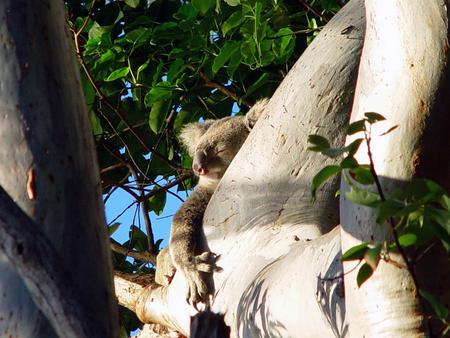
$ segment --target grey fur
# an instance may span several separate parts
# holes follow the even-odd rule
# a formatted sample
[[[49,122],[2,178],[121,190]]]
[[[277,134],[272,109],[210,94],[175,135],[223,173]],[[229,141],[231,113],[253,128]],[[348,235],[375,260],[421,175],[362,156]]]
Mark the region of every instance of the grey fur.
[[[207,120],[203,123],[192,123],[185,126],[180,133],[180,139],[193,159],[193,170],[199,177],[199,182],[192,194],[183,204],[174,216],[170,237],[169,249],[171,260],[167,260],[167,252],[162,252],[158,258],[157,273],[157,282],[166,286],[170,282],[174,269],[183,273],[188,283],[187,301],[196,307],[197,303],[202,302],[209,305],[209,298],[214,292],[212,273],[221,270],[216,264],[217,256],[208,249],[204,236],[202,225],[204,213],[211,197],[229,165],[239,150],[256,121],[264,110],[267,100],[262,100],[255,104],[246,116],[228,117],[217,120]]]

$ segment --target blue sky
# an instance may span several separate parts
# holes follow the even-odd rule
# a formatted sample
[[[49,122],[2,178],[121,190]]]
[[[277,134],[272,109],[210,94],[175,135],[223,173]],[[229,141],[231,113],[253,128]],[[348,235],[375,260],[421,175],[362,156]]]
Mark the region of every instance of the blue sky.
[[[166,205],[163,212],[160,216],[156,216],[153,212],[150,213],[150,217],[154,234],[155,241],[161,238],[164,239],[160,246],[165,248],[168,244],[168,241],[172,219],[172,217],[181,205],[181,201],[170,194],[167,194],[167,198]],[[105,206],[106,218],[108,223],[112,221],[119,214],[133,202],[133,197],[122,189],[117,189],[108,200]],[[134,206],[126,211],[116,222],[122,223],[112,237],[121,244],[129,239],[128,234],[134,218],[136,207]],[[139,226],[145,233],[145,225],[141,214],[140,221],[136,220],[134,225]],[[169,190],[177,194],[176,186]],[[180,195],[185,200],[185,195],[183,191]]]

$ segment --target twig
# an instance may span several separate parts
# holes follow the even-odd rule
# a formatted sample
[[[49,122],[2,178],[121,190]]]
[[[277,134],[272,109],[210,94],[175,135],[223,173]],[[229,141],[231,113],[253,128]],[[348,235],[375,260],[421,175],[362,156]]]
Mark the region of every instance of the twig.
[[[100,171],[101,174],[111,171],[115,169],[120,168],[126,166],[122,163],[117,163],[115,164],[110,166],[102,169]]]
[[[192,172],[188,172],[181,174],[177,179],[169,183],[164,186],[158,186],[161,187],[157,190],[154,190],[142,197],[138,200],[140,203],[141,199],[146,200],[151,197],[163,191],[167,191],[171,188],[183,182],[187,179],[191,178],[193,176]],[[183,202],[184,202],[177,194],[176,196]]]
[[[322,27],[317,27],[319,28],[312,28],[300,30],[294,31],[294,32],[281,35],[277,36],[270,37],[264,38],[268,40],[273,40],[281,38],[287,36],[303,34],[309,33],[322,30]]]
[[[110,225],[113,224],[118,219],[129,209],[133,206],[138,203],[136,200],[134,201],[123,210],[122,211],[122,212],[118,214],[115,218],[108,223],[108,226],[112,226]]]
[[[94,89],[99,97],[106,105],[110,109],[121,119],[124,124],[128,129],[134,136],[141,145],[147,152],[151,152],[159,158],[165,162],[171,167],[175,169],[180,169],[180,167],[171,161],[166,158],[154,149],[154,147],[149,147],[142,139],[137,133],[133,127],[128,121],[121,111],[111,103],[101,89],[100,89],[93,76],[86,64],[83,57],[79,43],[79,36],[80,32],[76,32],[74,29],[70,29],[72,32],[74,38],[75,48],[76,53],[80,63],[85,73]]]
[[[155,253],[154,236],[152,229],[151,221],[149,216],[149,212],[147,206],[145,202],[147,200],[142,199],[145,195],[144,188],[143,190],[143,185],[139,182],[139,178],[133,166],[129,165],[129,169],[131,173],[135,180],[136,185],[139,190],[140,197],[136,196],[136,198],[139,202],[142,212],[146,229],[147,235],[148,249],[150,253]]]
[[[346,272],[342,272],[342,273],[337,275],[333,277],[321,278],[319,274],[318,278],[319,280],[327,282],[332,282],[338,279],[341,279],[355,270],[362,262],[362,260],[359,260],[357,264],[352,268]]]
[[[123,255],[131,257],[135,259],[143,262],[147,262],[155,265],[156,263],[156,255],[151,253],[150,251],[141,252],[137,252],[129,249],[121,245],[114,242],[111,242],[110,246],[113,251]]]
[[[206,85],[209,87],[214,88],[236,101],[242,102],[242,104],[243,104],[249,108],[253,105],[248,101],[239,97],[238,95],[222,85],[212,81],[201,71],[200,70],[196,70],[194,66],[188,64],[188,68],[195,72],[198,72],[199,76],[204,80]]]
[[[406,253],[400,243],[395,221],[393,217],[389,217],[389,223],[394,239],[395,245],[406,265],[407,269],[410,274],[415,286],[417,291],[419,290],[419,283],[413,265],[410,261]],[[384,202],[386,199],[377,173],[376,172],[372,154],[371,149],[371,142],[370,129],[369,134],[365,129],[364,133],[364,137],[367,145],[367,152],[369,159],[369,165],[371,173],[374,178],[375,184],[381,200]],[[422,297],[418,297],[420,306],[423,310],[424,308]]]
[[[299,0],[300,3],[304,6],[311,12],[318,17],[325,23],[329,22],[328,21],[323,15],[318,12],[304,0]]]
[[[91,17],[93,11],[97,0],[93,0],[91,4],[91,6],[87,15],[82,25],[78,31],[75,33],[78,35],[80,35],[86,26],[88,22]]]

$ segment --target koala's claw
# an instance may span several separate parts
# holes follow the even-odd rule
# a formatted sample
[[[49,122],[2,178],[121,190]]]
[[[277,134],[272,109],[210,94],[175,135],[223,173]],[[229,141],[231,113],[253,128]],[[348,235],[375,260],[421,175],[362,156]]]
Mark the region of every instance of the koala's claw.
[[[197,271],[201,271],[206,273],[221,272],[223,269],[215,264],[220,259],[220,255],[207,251],[206,251],[194,257],[194,260]]]
[[[199,312],[197,305],[202,302],[207,306],[209,305],[209,296],[211,293],[209,289],[205,280],[203,279],[208,278],[204,273],[197,271],[189,271],[186,276],[188,283],[188,288],[186,296],[186,300],[188,304],[192,305]]]
[[[222,268],[216,265],[216,262],[221,256],[208,251],[207,251],[195,256],[192,262],[191,268],[184,272],[188,283],[188,288],[186,296],[186,301],[194,307],[198,311],[197,303],[204,303],[207,308],[209,308],[210,298],[214,292],[212,285],[212,272],[219,272],[223,270]]]

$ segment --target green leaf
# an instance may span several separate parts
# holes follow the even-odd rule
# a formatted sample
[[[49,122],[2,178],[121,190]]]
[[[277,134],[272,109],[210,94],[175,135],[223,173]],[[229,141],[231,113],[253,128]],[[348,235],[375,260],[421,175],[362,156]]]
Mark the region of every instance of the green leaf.
[[[399,201],[391,199],[388,199],[384,201],[381,201],[378,207],[377,213],[377,217],[376,221],[378,224],[382,224],[387,220],[392,217],[394,217],[397,213],[399,211],[404,207],[404,204]]]
[[[120,326],[119,334],[119,338],[128,338],[129,335],[128,335],[127,331],[124,326]]]
[[[96,22],[95,21],[88,33],[89,39],[93,43],[96,38],[99,38],[103,36],[104,35],[109,35],[114,26],[112,25],[105,26],[101,26]]]
[[[155,212],[155,214],[159,216],[163,211],[164,207],[166,203],[166,193],[165,191],[161,191],[161,192],[154,195],[147,200],[147,204],[148,210]]]
[[[240,4],[242,2],[239,0],[223,0],[230,6],[236,6]]]
[[[241,63],[242,56],[240,50],[240,49],[233,53],[228,64],[227,71],[228,76],[231,78],[233,78],[233,76],[237,69]]]
[[[370,167],[367,165],[360,165],[350,170],[350,173],[353,179],[357,181],[359,183],[365,185],[370,185],[374,183],[374,179],[370,170]]]
[[[294,33],[289,27],[284,27],[279,30],[274,36],[275,39],[273,45],[273,51],[276,55],[276,58],[281,61],[284,61],[288,59],[292,53],[295,45]]]
[[[103,133],[103,129],[99,118],[91,108],[89,111],[89,119],[93,135],[102,135]]]
[[[149,59],[144,63],[142,64],[138,67],[136,75],[138,80],[139,80],[140,76],[140,73],[144,70],[146,69],[149,64],[150,60]]]
[[[110,227],[109,225],[108,230],[109,236],[113,235],[117,230],[120,227],[121,223],[117,222],[115,223],[113,223]]]
[[[96,63],[105,63],[111,61],[113,61],[115,58],[115,53],[110,49],[109,48],[106,52],[101,55],[99,59]]]
[[[230,59],[233,54],[239,50],[240,44],[236,41],[227,41],[221,49],[219,53],[214,59],[213,63],[212,68],[213,73],[217,73],[219,69],[223,67],[228,60]]]
[[[365,115],[367,121],[371,124],[381,121],[385,120],[385,118],[381,115],[377,113],[373,112],[367,112],[363,115]]]
[[[329,141],[325,138],[319,135],[312,134],[314,135],[308,135],[308,143],[309,143],[313,146],[308,147],[308,150],[319,152],[330,147]]]
[[[425,212],[428,217],[433,221],[438,224],[447,229],[450,229],[450,212],[446,210],[439,209],[432,206],[427,206]]]
[[[346,148],[348,152],[348,156],[353,156],[358,150],[360,146],[363,141],[363,139],[362,138],[358,138],[349,144]]]
[[[141,27],[134,30],[127,32],[125,36],[124,37],[125,40],[133,44],[137,45],[141,45],[149,40],[152,35],[152,33],[151,29]]]
[[[438,318],[443,321],[447,320],[449,314],[449,310],[440,302],[435,298],[435,296],[428,292],[422,289],[419,289],[419,292],[422,297],[430,304]]]
[[[373,192],[368,191],[359,189],[353,186],[345,194],[345,198],[350,201],[356,204],[370,207],[374,207],[378,206],[380,202],[380,198],[378,194]]]
[[[374,247],[367,250],[364,256],[364,259],[367,264],[371,267],[374,272],[378,265],[380,259],[381,245],[378,245]]]
[[[316,190],[327,180],[331,177],[341,172],[341,167],[336,165],[330,165],[325,167],[321,170],[313,177],[312,182],[312,188],[311,186],[312,194],[313,198],[315,198]]]
[[[106,82],[110,82],[124,77],[129,74],[130,68],[128,67],[125,67],[117,69],[110,74],[105,80]]]
[[[417,235],[411,233],[407,233],[400,236],[398,240],[399,240],[400,246],[405,248],[413,245],[417,243]]]
[[[350,124],[347,129],[347,135],[352,135],[356,133],[361,132],[366,130],[365,125],[365,121],[363,120],[359,120]]]
[[[351,169],[356,167],[359,165],[357,161],[351,156],[347,156],[347,157],[343,159],[340,165],[342,169]]]
[[[359,287],[371,277],[374,271],[371,267],[371,266],[366,263],[362,265],[358,272],[357,277],[357,283],[358,287]]]
[[[239,26],[245,19],[243,16],[241,11],[234,11],[222,25],[222,34],[225,36],[234,28]]]
[[[125,3],[129,6],[133,8],[136,8],[139,4],[140,0],[125,0]]]
[[[150,107],[156,102],[170,99],[172,96],[172,92],[173,88],[169,82],[165,81],[159,83],[150,90],[146,95],[144,99],[144,104],[145,102],[146,107]]]
[[[252,40],[244,40],[241,44],[240,48],[241,54],[246,64],[253,65],[255,62],[256,45],[254,41]]]
[[[178,13],[173,16],[178,19],[182,19],[190,21],[196,18],[198,12],[197,10],[192,4],[186,3],[179,8]]]
[[[130,246],[127,242],[123,244],[124,246],[134,248],[138,251],[141,252],[147,250],[148,250],[148,248],[147,235],[140,229],[134,225],[133,224],[130,228],[129,235],[131,245]]]
[[[444,194],[441,198],[440,202],[443,207],[450,211],[450,197],[448,195]]]
[[[216,5],[216,0],[192,0],[191,2],[194,7],[203,15]]]
[[[445,194],[445,190],[440,186],[436,183],[430,180],[425,179],[413,180],[407,187],[406,192],[407,198],[423,203],[436,202],[440,201],[443,194]]]
[[[347,150],[346,148],[328,148],[321,150],[321,153],[326,156],[330,158],[335,158],[339,157],[344,154]]]
[[[268,82],[270,77],[269,73],[263,73],[247,90],[246,94],[242,97],[245,98],[249,96],[262,86]]]
[[[151,111],[149,117],[149,125],[152,131],[156,134],[160,132],[167,116],[167,114],[171,107],[171,100],[166,100],[168,101],[159,101],[152,104]]]
[[[449,254],[450,254],[450,229],[446,229],[438,226],[433,228],[434,233],[436,237],[440,239],[442,244]]]
[[[186,67],[183,60],[179,58],[178,58],[172,62],[169,69],[167,76],[167,80],[172,83],[176,83],[175,82],[176,79],[179,75]]]
[[[352,247],[345,252],[342,256],[341,260],[344,261],[360,260],[363,259],[365,254],[369,248],[368,247],[368,243],[362,243],[358,245],[353,247]]]
[[[156,240],[154,245],[155,249],[159,251],[160,250],[160,246],[163,240],[163,238]]]

